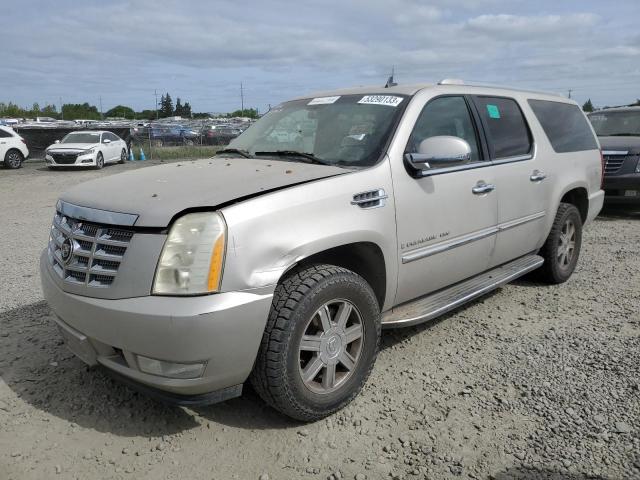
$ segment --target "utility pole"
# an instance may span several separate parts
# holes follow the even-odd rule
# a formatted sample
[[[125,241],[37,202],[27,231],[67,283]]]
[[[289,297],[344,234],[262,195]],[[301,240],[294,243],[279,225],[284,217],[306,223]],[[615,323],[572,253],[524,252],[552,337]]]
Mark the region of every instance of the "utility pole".
[[[157,94],[157,90],[154,89],[155,101],[156,119],[157,121],[158,119],[158,103]]]
[[[244,103],[243,88],[243,84],[241,81],[240,86],[241,105],[241,116],[244,116]]]
[[[571,97],[573,89],[568,89],[568,98],[570,99],[573,97]]]
[[[100,113],[101,119],[105,118],[103,116],[102,99],[100,95],[99,99],[100,107]]]
[[[64,120],[64,118],[62,106],[63,106],[62,101],[62,97],[59,97],[60,110],[61,120]]]

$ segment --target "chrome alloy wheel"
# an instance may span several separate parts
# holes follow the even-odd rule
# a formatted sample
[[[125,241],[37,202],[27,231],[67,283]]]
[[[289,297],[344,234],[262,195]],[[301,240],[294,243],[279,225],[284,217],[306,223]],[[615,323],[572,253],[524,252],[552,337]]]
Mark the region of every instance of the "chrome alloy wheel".
[[[341,387],[354,371],[359,360],[363,345],[364,333],[362,318],[356,307],[350,301],[337,299],[326,303],[317,310],[307,323],[299,347],[299,372],[305,386],[314,393],[323,394],[331,393]]]
[[[576,228],[572,219],[568,218],[562,227],[559,237],[557,252],[557,257],[558,263],[561,268],[567,268],[571,263],[575,252],[576,240]]]

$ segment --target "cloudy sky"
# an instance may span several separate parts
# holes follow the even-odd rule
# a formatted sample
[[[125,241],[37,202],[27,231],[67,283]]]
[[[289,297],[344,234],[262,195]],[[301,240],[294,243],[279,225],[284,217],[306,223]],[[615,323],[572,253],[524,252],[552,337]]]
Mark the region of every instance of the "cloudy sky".
[[[434,82],[446,77],[566,93],[570,88],[579,103],[589,98],[598,106],[630,103],[640,96],[640,0],[433,0],[329,0],[317,1],[191,0],[175,1],[149,0],[131,1],[121,0],[49,1],[3,1],[0,35],[0,101],[13,101],[24,106],[38,103],[98,103],[101,96],[104,110],[121,103],[138,109],[154,109],[154,89],[191,102],[194,111],[229,111],[240,107],[240,81],[245,85],[245,105],[262,109],[286,99],[320,89],[357,85],[383,84],[393,65],[398,83]]]

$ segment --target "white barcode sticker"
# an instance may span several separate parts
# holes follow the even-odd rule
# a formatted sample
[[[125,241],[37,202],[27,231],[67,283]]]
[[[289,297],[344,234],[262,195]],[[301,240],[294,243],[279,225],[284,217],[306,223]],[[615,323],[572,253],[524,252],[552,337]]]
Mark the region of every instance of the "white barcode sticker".
[[[359,104],[370,104],[383,105],[395,107],[399,105],[402,102],[403,98],[398,96],[378,95],[367,95],[358,101]]]
[[[327,97],[320,97],[314,98],[307,104],[310,105],[315,105],[332,104],[336,102],[340,97],[341,96],[331,96]]]

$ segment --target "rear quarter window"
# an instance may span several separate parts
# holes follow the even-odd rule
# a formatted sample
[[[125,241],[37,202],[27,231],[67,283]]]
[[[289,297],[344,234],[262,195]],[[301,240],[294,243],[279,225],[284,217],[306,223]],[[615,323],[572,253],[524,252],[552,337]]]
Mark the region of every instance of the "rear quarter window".
[[[486,132],[492,159],[500,159],[525,155],[531,153],[532,139],[530,131],[519,105],[514,99],[501,97],[475,96],[474,100]]]
[[[577,105],[559,102],[529,99],[528,102],[556,153],[563,153],[583,151],[598,149],[598,145],[587,119]]]

